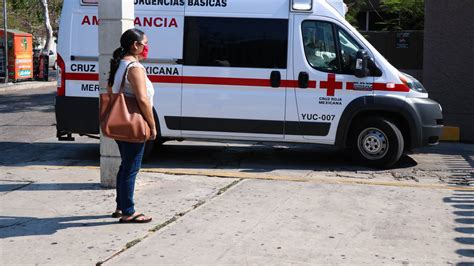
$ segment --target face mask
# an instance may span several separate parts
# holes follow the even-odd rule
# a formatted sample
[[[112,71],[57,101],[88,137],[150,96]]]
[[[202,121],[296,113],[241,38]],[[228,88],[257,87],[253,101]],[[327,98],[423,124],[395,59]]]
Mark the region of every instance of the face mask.
[[[149,49],[148,45],[149,44],[145,45],[144,46],[142,53],[140,55],[144,58],[142,59],[147,59],[149,51]]]

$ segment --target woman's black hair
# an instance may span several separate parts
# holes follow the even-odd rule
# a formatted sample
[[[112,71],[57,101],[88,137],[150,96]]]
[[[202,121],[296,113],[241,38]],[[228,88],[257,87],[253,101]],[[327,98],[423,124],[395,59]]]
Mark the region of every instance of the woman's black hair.
[[[125,55],[129,53],[132,45],[136,42],[140,42],[143,40],[145,33],[138,29],[129,29],[122,34],[120,41],[121,47],[117,48],[113,53],[113,57],[110,61],[110,72],[108,82],[108,86],[113,86],[114,82],[115,75],[119,67],[120,61]]]

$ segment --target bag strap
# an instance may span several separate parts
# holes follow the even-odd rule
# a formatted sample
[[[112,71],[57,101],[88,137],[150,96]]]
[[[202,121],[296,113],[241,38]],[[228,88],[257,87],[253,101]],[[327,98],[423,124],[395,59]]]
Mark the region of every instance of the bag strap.
[[[106,91],[107,89],[107,94],[110,94],[108,95],[113,94],[112,87],[108,85],[107,86]]]
[[[123,93],[124,91],[124,87],[126,78],[128,73],[129,67],[133,64],[137,62],[138,61],[133,61],[128,64],[124,73],[123,76],[120,89],[119,92],[119,93]]]
[[[134,63],[135,63],[135,61],[128,64],[125,72],[122,79],[121,88],[119,92],[119,94],[123,93],[124,86],[125,82],[125,78],[128,71],[130,65]],[[107,107],[105,113],[104,111],[104,116],[108,116],[112,108],[113,104],[114,100],[110,101]],[[110,95],[114,94],[111,86],[107,86],[107,93]],[[105,119],[101,117],[100,119],[102,120]]]

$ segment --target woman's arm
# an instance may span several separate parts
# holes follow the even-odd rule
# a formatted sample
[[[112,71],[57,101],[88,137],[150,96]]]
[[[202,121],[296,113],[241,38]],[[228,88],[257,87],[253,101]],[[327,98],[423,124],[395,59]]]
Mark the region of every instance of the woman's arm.
[[[150,103],[147,95],[146,82],[146,74],[144,70],[140,67],[131,67],[128,72],[128,79],[134,91],[138,104],[144,118],[147,122],[151,129],[151,138],[155,139],[157,134],[152,107]]]

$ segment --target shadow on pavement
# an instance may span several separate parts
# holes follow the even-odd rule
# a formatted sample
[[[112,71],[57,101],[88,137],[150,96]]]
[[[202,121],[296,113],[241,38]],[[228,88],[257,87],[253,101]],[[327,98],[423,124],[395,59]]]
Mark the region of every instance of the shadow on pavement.
[[[27,236],[50,235],[54,234],[58,231],[64,229],[76,227],[86,227],[105,226],[118,223],[116,220],[104,222],[105,221],[98,222],[93,220],[100,220],[111,217],[107,215],[102,215],[98,216],[77,216],[67,217],[47,218],[27,217],[5,216],[0,216],[0,239],[15,237]]]
[[[43,112],[54,112],[54,101],[56,92],[51,92],[47,93],[38,93],[26,95],[13,93],[9,94],[4,94],[0,95],[0,113],[15,113],[36,111]]]
[[[450,169],[454,174],[448,183],[455,186],[459,187],[459,189],[454,191],[454,193],[449,197],[444,198],[443,201],[455,209],[452,213],[456,216],[454,220],[457,226],[454,230],[459,233],[459,237],[454,238],[454,241],[462,245],[466,245],[466,248],[462,248],[454,251],[464,259],[468,257],[471,261],[474,257],[474,191],[472,190],[463,189],[463,187],[470,187],[474,186],[474,162],[471,155],[460,155],[460,157],[456,159],[452,158],[447,163]],[[456,265],[473,265],[473,262],[461,262]]]
[[[11,184],[0,184],[0,192],[8,192],[16,190],[21,189],[21,191],[59,191],[57,190],[66,191],[70,191],[79,190],[83,191],[90,190],[102,190],[100,184],[86,183],[32,183],[27,185]]]
[[[267,172],[275,170],[305,170],[328,171],[338,171],[342,170],[351,171],[361,171],[368,170],[373,171],[378,169],[362,167],[356,162],[345,152],[329,146],[307,144],[275,145],[256,144],[245,146],[228,146],[224,143],[221,144],[217,143],[198,145],[188,145],[185,143],[180,145],[166,144],[158,147],[145,161],[143,168],[172,168],[239,169],[244,172]],[[398,169],[414,167],[418,164],[410,157],[405,155],[393,169]]]
[[[144,160],[143,168],[168,168],[191,169],[227,169],[240,170],[246,172],[267,172],[275,170],[304,170],[327,171],[377,171],[377,169],[363,167],[351,159],[350,155],[333,147],[307,144],[297,144],[278,146],[259,144],[235,146],[229,146],[224,143],[205,143],[198,145],[184,144],[166,144],[156,147],[148,158]],[[38,143],[0,142],[0,149],[7,151],[0,154],[0,166],[26,166],[30,165],[61,166],[99,166],[100,158],[100,145],[96,143]],[[417,166],[417,162],[405,154],[392,169],[402,169]]]
[[[22,166],[35,165],[58,166],[69,166],[73,165],[88,166],[99,166],[100,156],[100,147],[98,143],[43,143],[2,142],[0,142],[0,148],[3,152],[0,155],[0,166]]]

